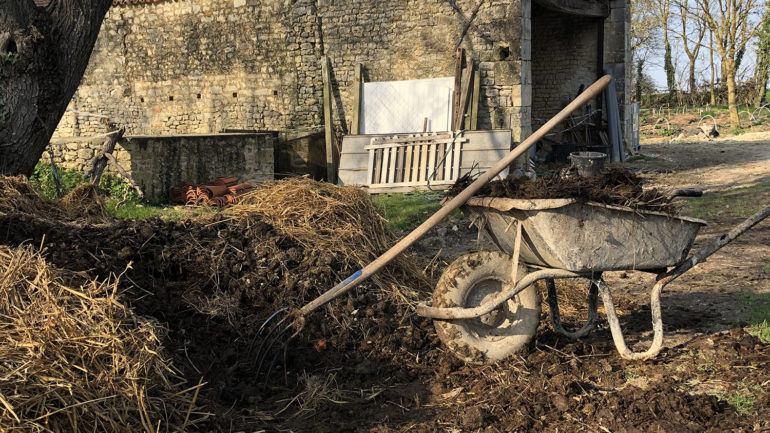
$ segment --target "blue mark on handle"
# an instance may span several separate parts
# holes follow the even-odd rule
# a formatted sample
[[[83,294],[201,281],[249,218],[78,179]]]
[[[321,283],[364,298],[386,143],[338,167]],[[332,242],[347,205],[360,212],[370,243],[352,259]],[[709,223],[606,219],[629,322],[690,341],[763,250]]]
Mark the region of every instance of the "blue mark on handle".
[[[362,275],[362,270],[358,270],[353,274],[351,275],[341,283],[342,287],[346,286],[356,279]]]

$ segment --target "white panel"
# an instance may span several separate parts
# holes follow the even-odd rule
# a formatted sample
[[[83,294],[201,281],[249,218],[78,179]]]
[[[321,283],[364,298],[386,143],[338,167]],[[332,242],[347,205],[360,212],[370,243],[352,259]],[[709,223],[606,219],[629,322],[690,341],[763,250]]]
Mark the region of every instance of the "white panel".
[[[424,119],[428,118],[428,131],[451,131],[451,116],[453,99],[454,77],[449,77],[427,79],[364,83],[362,97],[361,134],[382,134],[423,132]]]

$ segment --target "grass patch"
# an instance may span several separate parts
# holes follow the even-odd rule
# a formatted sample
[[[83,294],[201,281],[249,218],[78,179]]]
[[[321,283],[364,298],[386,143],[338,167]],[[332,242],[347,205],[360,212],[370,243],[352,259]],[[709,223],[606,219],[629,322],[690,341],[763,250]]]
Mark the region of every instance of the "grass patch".
[[[397,193],[376,195],[372,196],[372,200],[380,209],[388,221],[389,225],[392,229],[401,230],[414,228],[425,220],[440,208],[440,202],[442,194],[438,192],[415,192],[411,193]]]
[[[718,400],[727,402],[739,415],[749,415],[754,413],[754,406],[756,401],[756,397],[753,391],[759,391],[755,389],[751,390],[744,385],[740,389],[728,394],[718,393],[714,394]]]
[[[703,197],[688,199],[685,209],[687,214],[696,218],[707,219],[736,217],[747,218],[762,208],[762,203],[767,202],[770,197],[770,181],[763,181],[750,186],[723,191],[706,193]]]
[[[742,128],[732,128],[734,129],[730,129],[729,132],[732,135],[741,135],[745,133],[746,133],[746,129]]]
[[[41,197],[47,200],[54,201],[59,199],[53,170],[51,166],[47,163],[39,162],[29,179],[32,186]],[[101,196],[105,196],[109,198],[114,198],[120,202],[128,191],[127,200],[132,201],[138,201],[138,195],[127,182],[116,176],[106,173],[101,178],[98,187],[98,191]],[[56,170],[61,188],[62,197],[67,194],[79,185],[88,182],[79,171],[65,169],[59,166]]]
[[[745,330],[750,334],[758,338],[765,344],[770,344],[770,293],[743,293],[742,298],[744,305],[744,319],[749,325]]]
[[[208,207],[190,208],[156,205],[145,200],[141,200],[129,184],[116,176],[106,173],[102,176],[98,189],[99,194],[106,198],[105,205],[105,210],[108,215],[115,218],[141,220],[155,217],[168,220],[178,220],[207,213],[220,211],[219,209]],[[58,200],[53,171],[50,165],[45,163],[38,163],[33,174],[30,178],[30,183],[39,195],[45,200],[54,201]],[[64,196],[77,186],[87,182],[81,172],[57,167],[57,172],[61,188],[61,192]],[[127,200],[119,207],[115,206],[123,201],[125,196]]]

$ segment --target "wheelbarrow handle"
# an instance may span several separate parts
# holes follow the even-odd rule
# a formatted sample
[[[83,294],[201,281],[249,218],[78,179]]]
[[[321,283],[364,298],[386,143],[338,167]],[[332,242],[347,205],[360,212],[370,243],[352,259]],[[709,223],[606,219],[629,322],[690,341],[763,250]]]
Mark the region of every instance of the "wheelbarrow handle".
[[[687,259],[668,272],[659,277],[659,281],[665,281],[666,285],[699,263],[706,260],[710,256],[723,247],[728,244],[760,222],[770,216],[770,205],[768,205],[735,227],[727,233],[715,239],[708,245],[702,248]]]
[[[677,197],[702,197],[703,195],[703,191],[698,189],[693,189],[687,188],[689,189],[679,189],[675,190],[671,196],[672,198]]]
[[[462,205],[486,184],[511,164],[560,123],[567,119],[569,115],[600,93],[603,89],[609,85],[612,79],[611,75],[605,75],[594,83],[545,124],[518,145],[492,167],[480,176],[456,196],[447,202],[435,213],[414,230],[408,234],[387,251],[359,271],[341,283],[329,290],[300,309],[300,314],[304,315],[316,309],[355,287],[383,268],[387,264],[410,246],[453,211]]]

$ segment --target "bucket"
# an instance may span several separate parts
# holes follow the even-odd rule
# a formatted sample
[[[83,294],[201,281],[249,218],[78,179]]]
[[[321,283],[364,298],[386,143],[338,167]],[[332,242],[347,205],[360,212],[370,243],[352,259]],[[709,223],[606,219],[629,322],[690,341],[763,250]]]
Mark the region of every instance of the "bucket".
[[[576,167],[578,173],[581,177],[585,177],[597,175],[602,169],[607,158],[607,154],[599,152],[571,152],[570,158],[572,165]]]

